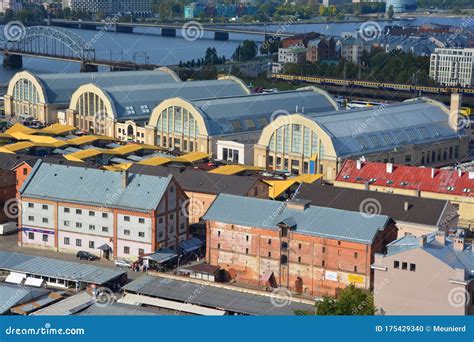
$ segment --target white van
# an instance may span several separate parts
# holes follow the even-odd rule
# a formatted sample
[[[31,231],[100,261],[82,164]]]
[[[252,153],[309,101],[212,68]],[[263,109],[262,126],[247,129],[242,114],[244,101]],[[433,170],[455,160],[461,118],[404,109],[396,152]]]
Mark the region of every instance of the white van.
[[[17,222],[5,222],[7,223],[0,224],[0,235],[5,235],[10,234],[14,232],[18,231],[17,224]]]

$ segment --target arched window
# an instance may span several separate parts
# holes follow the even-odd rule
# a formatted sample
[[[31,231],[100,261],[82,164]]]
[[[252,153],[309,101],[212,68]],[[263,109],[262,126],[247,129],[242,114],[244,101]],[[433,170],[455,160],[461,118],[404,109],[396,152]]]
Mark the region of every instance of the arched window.
[[[319,141],[317,132],[313,131],[308,127],[296,124],[282,126],[275,130],[270,139],[269,144],[269,148],[270,152],[281,154],[290,154],[302,155],[306,158],[310,158],[313,154],[318,154],[321,158],[324,154],[324,147],[323,142]]]
[[[170,106],[162,111],[158,119],[156,128],[157,130],[157,137],[163,137],[156,140],[157,145],[162,145],[164,141],[168,141],[170,143],[165,147],[178,149],[184,151],[193,151],[196,146],[194,140],[199,133],[199,129],[196,121],[193,115],[187,110],[179,106]]]
[[[20,115],[26,114],[35,117],[37,116],[37,105],[39,102],[39,95],[38,91],[35,86],[30,80],[26,79],[21,79],[15,83],[13,90],[12,98],[13,102],[13,113]]]

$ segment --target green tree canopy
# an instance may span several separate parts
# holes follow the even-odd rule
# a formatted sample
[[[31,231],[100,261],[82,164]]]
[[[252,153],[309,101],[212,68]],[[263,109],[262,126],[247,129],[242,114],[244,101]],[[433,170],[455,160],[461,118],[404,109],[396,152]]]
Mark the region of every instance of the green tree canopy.
[[[233,56],[233,59],[240,61],[246,61],[254,59],[256,57],[258,49],[257,48],[257,44],[252,40],[246,40],[241,44],[239,44],[239,45],[236,49]]]

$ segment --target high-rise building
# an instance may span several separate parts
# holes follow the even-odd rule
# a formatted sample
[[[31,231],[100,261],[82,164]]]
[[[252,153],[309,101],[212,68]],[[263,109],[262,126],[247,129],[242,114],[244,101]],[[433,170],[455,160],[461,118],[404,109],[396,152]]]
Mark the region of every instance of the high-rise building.
[[[102,12],[108,13],[129,12],[151,12],[151,7],[150,0],[63,0],[63,8],[68,7],[74,10],[81,11],[85,11],[93,13]]]
[[[462,86],[464,87],[474,85],[474,49],[439,48],[438,47],[432,55],[431,53],[430,70],[430,77],[442,85],[451,86]]]
[[[0,12],[5,13],[6,10],[11,10],[14,12],[16,12],[22,10],[22,1],[20,0],[0,0]]]

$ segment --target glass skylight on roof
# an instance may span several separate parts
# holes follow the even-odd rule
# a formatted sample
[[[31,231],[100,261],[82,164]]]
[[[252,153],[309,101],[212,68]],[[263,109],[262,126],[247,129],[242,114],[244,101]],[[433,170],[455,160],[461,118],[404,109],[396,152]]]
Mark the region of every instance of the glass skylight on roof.
[[[125,109],[127,114],[135,114],[135,110],[133,106],[126,106]]]
[[[234,130],[241,130],[242,128],[240,120],[230,120],[230,124],[231,124]]]
[[[248,118],[244,120],[245,126],[249,129],[255,129],[256,127],[256,125],[253,119],[252,118]]]
[[[140,106],[142,113],[150,113],[150,111],[148,105],[142,105]]]
[[[368,147],[366,141],[364,137],[357,137],[356,140],[358,144],[359,144],[362,149],[367,149]]]
[[[394,144],[394,140],[392,136],[391,135],[387,133],[383,133],[382,136],[385,143],[385,144],[390,145]]]

